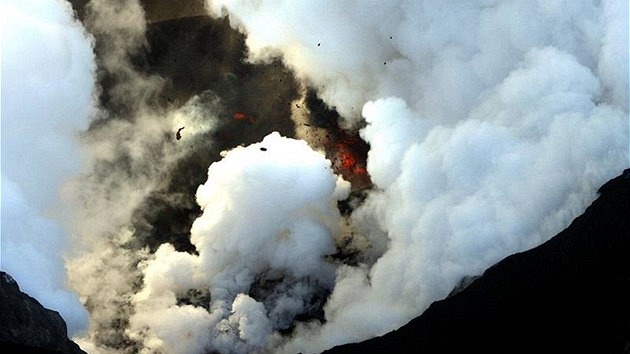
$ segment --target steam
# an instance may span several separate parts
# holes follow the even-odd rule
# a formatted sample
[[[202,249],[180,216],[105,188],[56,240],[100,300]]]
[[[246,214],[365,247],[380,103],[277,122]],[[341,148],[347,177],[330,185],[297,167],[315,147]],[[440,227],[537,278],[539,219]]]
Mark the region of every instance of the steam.
[[[413,110],[424,116],[452,123],[466,118],[481,94],[500,83],[520,64],[531,49],[551,46],[572,56],[595,73],[602,73],[607,90],[616,91],[607,98],[627,109],[627,86],[617,79],[627,72],[625,4],[620,0],[595,2],[588,1],[556,1],[545,4],[522,1],[457,3],[428,1],[414,2],[401,1],[382,3],[345,2],[341,5],[331,1],[289,3],[281,5],[265,1],[253,3],[245,1],[212,1],[207,3],[215,15],[229,14],[231,23],[248,34],[247,39],[251,60],[263,60],[281,54],[287,64],[316,88],[322,98],[348,119],[359,119],[363,103],[372,99],[394,96],[405,99]]]
[[[136,344],[124,331],[134,308],[132,300],[142,276],[136,265],[148,257],[153,225],[145,226],[145,212],[140,207],[153,197],[154,204],[164,201],[187,208],[192,197],[175,193],[165,194],[163,190],[168,189],[172,174],[176,172],[178,164],[190,155],[192,145],[202,152],[213,144],[205,135],[215,127],[216,117],[212,114],[219,106],[216,96],[209,92],[203,92],[178,106],[160,106],[156,100],[165,84],[165,79],[145,71],[135,62],[146,50],[144,11],[139,1],[92,0],[86,5],[83,23],[94,36],[98,67],[98,80],[103,89],[100,93],[98,110],[91,125],[82,136],[83,150],[86,156],[84,166],[80,174],[66,183],[63,192],[65,203],[70,206],[74,218],[69,226],[75,241],[75,256],[67,261],[70,284],[82,297],[90,314],[90,327],[85,337],[77,339],[81,346],[93,353],[115,350],[132,350]],[[182,126],[187,128],[176,138],[176,133]]]
[[[453,127],[438,126],[427,130],[401,99],[393,98],[377,100],[364,105],[363,113],[368,123],[362,135],[369,141],[373,141],[368,161],[368,169],[382,192],[372,194],[355,218],[375,218],[388,233],[389,248],[369,271],[362,275],[364,287],[358,287],[355,272],[348,276],[340,275],[327,308],[327,323],[323,330],[338,333],[345,330],[351,340],[382,333],[409,320],[409,315],[427,307],[430,302],[446,296],[463,276],[479,274],[487,267],[509,254],[535,246],[558,232],[592,200],[599,181],[611,177],[603,171],[615,171],[625,160],[627,118],[623,111],[591,103],[598,84],[587,70],[583,70],[569,57],[549,48],[532,52],[523,68],[506,78],[467,119]],[[531,102],[520,95],[515,103],[513,93],[543,78],[549,80],[547,88],[527,90],[534,97]],[[573,79],[583,84],[582,89],[576,82],[567,93],[558,88]],[[553,70],[562,67],[569,76],[556,75],[543,68],[543,64]],[[380,136],[382,128],[399,139],[395,143]],[[370,308],[379,308],[386,316],[372,312],[374,318],[365,319]],[[400,122],[392,126],[388,125],[393,117]],[[580,174],[580,184],[575,183],[575,172]],[[324,331],[323,339],[328,341],[329,333]],[[618,146],[617,151],[610,151],[610,145]]]
[[[340,343],[365,339],[394,329],[421,313],[432,301],[445,297],[462,276],[478,274],[504,256],[537,245],[565,227],[594,198],[596,188],[628,165],[628,53],[627,2],[614,1],[587,1],[417,2],[286,2],[211,1],[208,5],[215,15],[229,15],[231,23],[246,33],[252,62],[278,56],[345,118],[347,126],[355,126],[362,116],[368,124],[360,134],[371,145],[367,168],[377,188],[351,217],[357,229],[376,249],[388,244],[381,258],[367,257],[358,267],[342,266],[338,271],[335,287],[325,307],[327,323],[300,325],[283,350],[287,352],[316,352]]]
[[[77,296],[67,290],[61,254],[67,249],[68,282],[90,314],[89,330],[77,340],[89,353],[319,352],[338,344],[365,339],[395,329],[424,311],[432,301],[445,297],[463,276],[476,275],[505,256],[538,245],[561,230],[593,200],[598,187],[628,165],[628,4],[622,0],[594,1],[369,1],[211,1],[206,5],[213,16],[229,16],[230,24],[245,34],[250,66],[280,60],[296,74],[304,92],[309,88],[340,114],[343,127],[357,129],[370,146],[366,168],[374,185],[349,215],[341,216],[336,204],[350,198],[350,184],[333,173],[332,165],[317,148],[326,133],[322,128],[295,128],[304,141],[264,132],[264,124],[279,129],[293,126],[289,116],[293,90],[281,93],[282,107],[268,76],[227,99],[209,89],[167,104],[161,96],[172,83],[148,69],[145,13],[141,1],[91,0],[81,13],[83,25],[94,36],[95,70],[90,43],[62,5],[3,4],[3,89],[2,176],[3,266],[27,291],[64,315],[74,333],[87,324]],[[235,74],[225,58],[208,76],[223,82],[215,88],[231,91]],[[229,145],[214,133],[229,125],[241,141]],[[293,121],[307,125],[309,112],[295,104]],[[92,109],[93,80],[99,84],[97,109]],[[80,129],[81,159],[71,138]],[[247,112],[225,110],[247,100]],[[159,222],[177,224],[161,229]]]
[[[37,299],[45,306],[59,312],[65,320],[71,335],[87,328],[88,315],[74,292],[67,290],[64,257],[69,246],[67,235],[60,224],[65,210],[59,207],[59,190],[64,180],[79,170],[81,161],[77,145],[78,132],[86,128],[93,105],[92,99],[94,66],[91,42],[79,24],[73,20],[68,4],[58,1],[33,4],[22,1],[3,1],[1,6],[2,28],[2,241],[1,266],[17,280],[22,290]]]
[[[332,174],[329,161],[320,153],[311,150],[305,142],[285,138],[274,132],[260,143],[229,151],[222,160],[210,166],[207,182],[197,190],[197,200],[204,212],[193,224],[191,240],[200,254],[196,255],[176,251],[168,244],[161,246],[152,258],[143,264],[144,287],[134,298],[136,312],[130,319],[132,337],[142,340],[145,347],[151,350],[163,349],[170,353],[199,353],[205,349],[223,352],[252,352],[265,347],[274,331],[288,328],[296,315],[307,312],[309,303],[323,288],[331,289],[334,284],[335,268],[323,258],[335,252],[333,235],[340,229],[340,216],[334,205],[349,194],[349,184]],[[177,304],[177,298],[190,289],[202,289],[208,292],[211,300],[203,306]],[[249,296],[257,289],[256,299]]]

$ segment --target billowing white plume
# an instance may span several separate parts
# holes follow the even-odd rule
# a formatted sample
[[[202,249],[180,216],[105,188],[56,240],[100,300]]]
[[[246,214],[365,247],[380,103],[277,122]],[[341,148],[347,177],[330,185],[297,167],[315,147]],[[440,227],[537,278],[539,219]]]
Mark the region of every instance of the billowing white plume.
[[[326,306],[326,325],[301,327],[284,349],[287,353],[318,351],[339,343],[363,339],[394,329],[422,312],[433,301],[445,296],[462,276],[476,274],[508,254],[539,244],[566,226],[593,199],[596,188],[628,165],[628,3],[622,0],[600,1],[345,1],[212,1],[207,4],[215,15],[229,15],[231,23],[246,33],[252,62],[279,56],[304,80],[314,87],[329,106],[335,106],[350,127],[363,117],[368,124],[360,133],[369,144],[368,170],[377,188],[352,218],[358,226],[377,223],[387,236],[385,241],[378,230],[363,229],[364,236],[375,245],[389,244],[384,254],[372,265],[342,268],[338,273],[335,288]]]
[[[188,194],[169,189],[183,160],[195,153],[197,145],[212,146],[211,133],[218,126],[221,101],[208,91],[177,107],[154,104],[166,80],[139,69],[137,61],[146,45],[144,10],[140,0],[90,0],[82,22],[95,37],[102,90],[97,113],[92,111],[93,66],[91,44],[58,1],[35,5],[16,1],[3,2],[2,119],[2,266],[31,294],[63,314],[73,332],[85,326],[85,314],[76,295],[66,290],[62,257],[67,241],[57,219],[61,213],[74,246],[67,264],[69,281],[91,314],[89,332],[77,341],[90,353],[310,353],[389,332],[422,313],[430,303],[447,295],[463,276],[476,275],[509,254],[536,246],[561,230],[595,198],[596,188],[628,166],[628,1],[620,0],[334,1],[207,0],[211,16],[229,16],[230,25],[244,32],[252,64],[279,59],[341,115],[343,127],[357,129],[370,146],[367,168],[374,186],[350,216],[341,217],[336,204],[350,195],[350,184],[333,173],[330,162],[304,142],[270,134],[261,142],[227,151],[208,170],[208,179],[195,193],[201,212],[190,230],[193,250],[183,252],[169,242],[149,248],[152,224],[143,219],[162,197],[171,205],[194,204]],[[95,119],[82,137],[83,168],[70,136],[86,126],[90,113]],[[81,171],[63,187],[63,205],[56,196],[62,183]],[[228,81],[237,74],[218,71]],[[184,136],[173,137],[185,125]]]
[[[80,303],[77,295],[67,289],[64,259],[68,245],[67,234],[61,226],[66,211],[59,206],[59,189],[64,180],[79,170],[81,161],[76,142],[80,131],[86,129],[93,106],[94,67],[91,43],[80,24],[74,21],[69,4],[60,1],[32,2],[6,0],[0,6],[2,33],[2,239],[1,267],[15,278],[23,291],[34,297],[47,307],[59,312],[66,321],[71,334],[87,328],[87,313]]]
[[[134,298],[136,312],[130,319],[132,338],[142,340],[145,347],[154,350],[163,349],[170,353],[197,353],[212,349],[227,353],[243,353],[263,349],[272,339],[271,334],[290,325],[294,316],[305,311],[309,297],[323,288],[331,289],[334,284],[335,268],[323,258],[336,252],[332,234],[339,233],[341,219],[335,203],[349,195],[349,183],[333,175],[330,162],[320,153],[314,151],[303,141],[287,139],[274,132],[259,143],[227,152],[223,160],[210,166],[207,183],[198,188],[197,200],[204,212],[193,224],[191,239],[199,254],[176,252],[170,244],[160,246],[153,258],[143,263],[144,287]],[[190,289],[207,289],[211,298],[207,308],[177,304],[177,297]],[[247,294],[264,283],[271,283],[254,299]]]

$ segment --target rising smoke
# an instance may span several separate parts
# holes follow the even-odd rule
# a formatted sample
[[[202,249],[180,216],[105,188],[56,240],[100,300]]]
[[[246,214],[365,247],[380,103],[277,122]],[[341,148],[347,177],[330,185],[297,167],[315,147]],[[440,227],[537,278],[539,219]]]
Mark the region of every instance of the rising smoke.
[[[208,3],[215,15],[229,15],[232,24],[246,33],[251,60],[263,60],[279,54],[301,79],[309,81],[328,105],[336,107],[350,127],[363,117],[368,124],[360,133],[369,144],[368,169],[376,188],[351,219],[361,225],[378,225],[382,232],[363,227],[363,236],[377,246],[387,242],[387,251],[372,265],[340,268],[334,290],[325,307],[327,323],[322,326],[303,325],[284,348],[286,352],[318,351],[338,343],[363,339],[389,331],[422,312],[434,300],[445,297],[462,276],[477,274],[504,256],[537,245],[566,226],[594,197],[594,189],[628,165],[628,3],[621,1],[565,1],[543,2],[519,1],[440,2],[434,1],[362,2],[288,2],[280,6],[276,2],[214,1]]]
[[[208,181],[197,189],[197,200],[204,213],[193,223],[191,239],[199,255],[175,251],[168,243],[160,247],[153,258],[143,264],[144,287],[134,298],[136,313],[130,318],[132,337],[139,337],[150,350],[163,348],[170,353],[199,353],[203,349],[224,352],[253,352],[271,342],[274,331],[289,329],[296,315],[307,313],[323,289],[332,289],[336,270],[324,257],[335,252],[333,234],[338,233],[341,223],[336,201],[346,198],[349,192],[349,183],[333,175],[330,162],[320,153],[314,151],[303,141],[288,139],[274,133],[264,138],[262,142],[228,152],[222,161],[213,164],[208,171]],[[211,300],[199,307],[177,303],[177,297],[190,289],[206,289]]]
[[[381,335],[420,314],[432,301],[445,297],[463,276],[476,275],[505,256],[538,245],[562,229],[594,199],[596,188],[628,166],[628,6],[626,1],[339,1],[208,1],[210,14],[179,21],[145,13],[149,2],[91,0],[84,7],[72,2],[87,31],[94,36],[95,70],[89,40],[70,19],[67,6],[52,1],[49,8],[9,3],[6,7],[34,19],[3,28],[2,99],[3,268],[14,275],[27,291],[62,314],[74,332],[85,326],[84,311],[74,294],[66,290],[61,254],[67,254],[68,280],[90,314],[89,331],[76,340],[90,353],[318,352],[335,345]],[[345,128],[355,129],[370,146],[366,165],[372,185],[361,178],[361,195],[342,216],[337,207],[357,188],[336,175],[334,156],[329,123],[311,127],[318,117],[308,95],[317,95]],[[13,40],[44,22],[60,30]],[[36,274],[22,259],[38,259],[52,264]],[[81,128],[81,158],[68,137]],[[63,216],[45,214],[52,205],[63,205]],[[93,81],[98,83],[96,110],[91,99]],[[12,50],[14,43],[26,43],[30,51]],[[62,184],[62,201],[56,198]]]

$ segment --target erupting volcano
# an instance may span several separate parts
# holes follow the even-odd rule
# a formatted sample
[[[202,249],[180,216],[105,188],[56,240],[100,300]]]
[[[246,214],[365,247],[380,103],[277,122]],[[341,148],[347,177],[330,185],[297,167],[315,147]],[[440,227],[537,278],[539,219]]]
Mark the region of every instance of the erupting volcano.
[[[536,247],[564,229],[595,200],[598,188],[628,166],[628,3],[624,0],[525,1],[521,0],[452,2],[432,0],[377,2],[348,1],[136,0],[5,0],[1,6],[3,32],[2,63],[2,270],[11,275],[4,280],[61,314],[74,341],[91,354],[166,353],[170,354],[313,353],[388,333],[422,314],[432,302],[445,298],[507,256]]]

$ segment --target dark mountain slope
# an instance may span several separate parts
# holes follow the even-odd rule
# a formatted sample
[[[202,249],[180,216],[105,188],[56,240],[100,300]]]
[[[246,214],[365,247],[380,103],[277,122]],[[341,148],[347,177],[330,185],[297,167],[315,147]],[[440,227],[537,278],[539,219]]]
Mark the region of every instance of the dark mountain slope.
[[[489,353],[630,353],[630,170],[626,170],[623,175],[613,179],[600,188],[598,199],[566,229],[545,243],[531,250],[508,257],[489,269],[469,286],[455,295],[434,303],[420,316],[394,332],[359,343],[336,347],[326,352],[330,354],[369,353]]]
[[[65,354],[85,354],[77,344],[68,339],[66,325],[59,313],[45,308],[36,300],[20,290],[18,285],[13,278],[6,273],[0,271],[0,352],[5,353]]]

